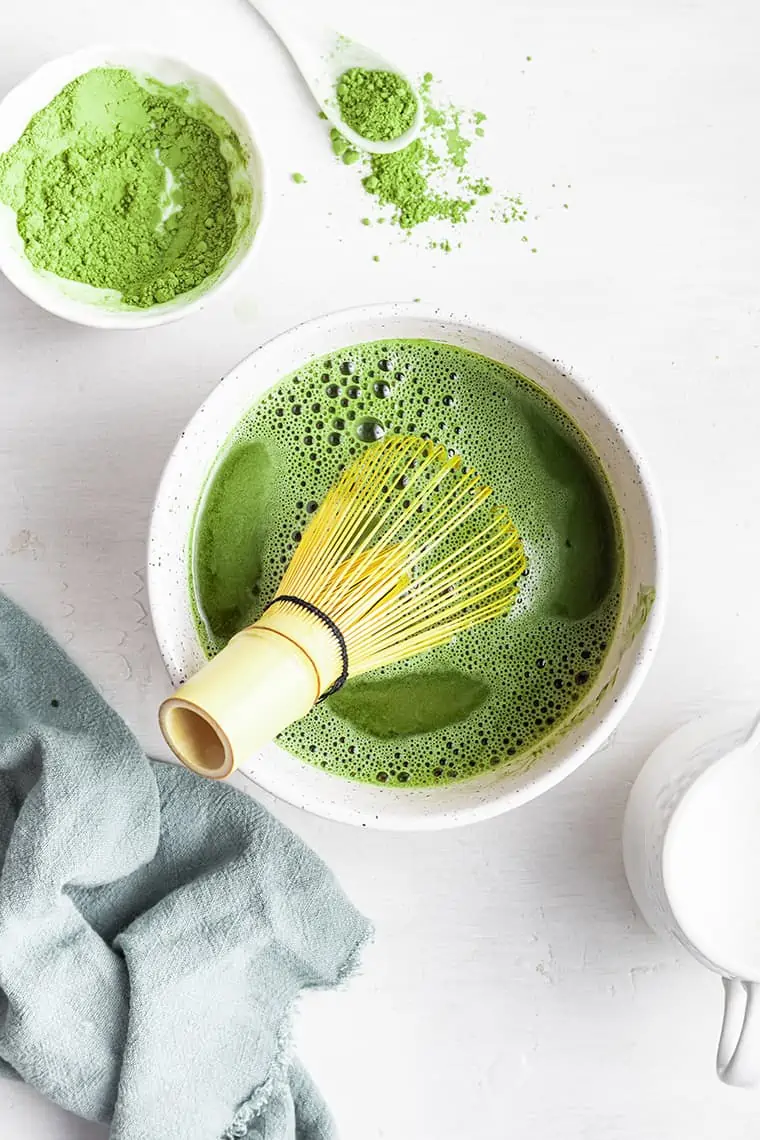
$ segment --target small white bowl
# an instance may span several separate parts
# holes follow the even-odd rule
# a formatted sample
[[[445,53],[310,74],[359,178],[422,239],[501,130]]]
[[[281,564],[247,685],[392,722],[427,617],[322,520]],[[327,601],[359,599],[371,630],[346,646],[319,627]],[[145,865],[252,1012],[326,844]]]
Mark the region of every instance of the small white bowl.
[[[15,144],[34,114],[44,108],[70,81],[94,68],[112,66],[147,75],[167,85],[187,84],[198,97],[229,123],[247,153],[246,176],[252,187],[250,216],[238,219],[237,246],[218,277],[166,303],[141,310],[122,307],[113,292],[70,281],[34,268],[26,257],[13,210],[0,202],[0,269],[22,293],[53,314],[81,324],[108,329],[136,329],[168,323],[197,310],[235,277],[249,256],[261,226],[265,193],[265,177],[262,159],[249,120],[214,80],[178,59],[137,47],[95,46],[48,62],[12,89],[0,104],[0,154]]]
[[[621,618],[596,681],[569,719],[558,726],[554,736],[538,745],[531,764],[512,774],[505,766],[453,784],[422,789],[374,786],[341,778],[298,759],[273,743],[242,768],[257,784],[287,802],[324,817],[363,826],[402,830],[440,829],[491,817],[535,798],[569,775],[608,738],[633,700],[650,665],[660,636],[665,602],[665,538],[655,494],[637,450],[619,424],[582,382],[546,356],[500,333],[414,303],[359,308],[321,317],[284,333],[255,351],[218,385],[184,430],[165,468],[152,515],[148,559],[148,584],[152,617],[162,655],[174,685],[199,669],[205,660],[196,633],[189,596],[189,535],[207,476],[227,438],[242,416],[269,388],[312,359],[357,343],[383,339],[427,339],[459,346],[513,367],[545,390],[569,414],[593,446],[607,474],[621,517],[625,556]]]

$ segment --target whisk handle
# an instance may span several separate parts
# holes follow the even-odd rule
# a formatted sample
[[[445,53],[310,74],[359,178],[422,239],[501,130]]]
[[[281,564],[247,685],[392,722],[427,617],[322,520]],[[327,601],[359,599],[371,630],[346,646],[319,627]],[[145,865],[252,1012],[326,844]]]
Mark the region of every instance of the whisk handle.
[[[337,623],[324,611],[311,602],[294,595],[283,594],[276,596],[264,611],[263,617],[271,607],[287,603],[304,610],[322,623],[335,640],[341,656],[341,670],[340,674],[327,690],[322,692],[318,700],[322,701],[343,687],[348,677],[349,671],[349,656],[346,641]]]
[[[319,677],[311,658],[299,645],[277,631],[251,626],[235,636],[222,651],[164,701],[159,710],[160,727],[167,742],[177,757],[197,774],[213,779],[222,779],[254,756],[290,724],[304,716],[312,708],[320,693]]]

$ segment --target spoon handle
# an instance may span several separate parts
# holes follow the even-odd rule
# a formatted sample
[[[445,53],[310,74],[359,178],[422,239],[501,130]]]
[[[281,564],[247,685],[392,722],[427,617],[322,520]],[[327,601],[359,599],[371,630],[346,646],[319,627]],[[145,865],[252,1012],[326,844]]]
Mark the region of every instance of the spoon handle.
[[[283,7],[280,0],[248,0],[248,2],[259,14],[287,47],[293,35],[294,28],[288,25],[287,15],[283,20]]]
[[[310,85],[313,79],[311,73],[319,62],[319,55],[327,56],[330,52],[334,51],[339,39],[336,31],[324,25],[317,24],[310,20],[302,6],[283,5],[282,0],[248,0],[249,4],[261,17],[280,40],[294,60]]]

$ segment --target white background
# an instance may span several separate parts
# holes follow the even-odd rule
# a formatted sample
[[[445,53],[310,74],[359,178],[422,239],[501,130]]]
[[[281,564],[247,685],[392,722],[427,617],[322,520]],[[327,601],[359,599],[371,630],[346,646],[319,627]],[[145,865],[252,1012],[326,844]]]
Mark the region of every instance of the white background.
[[[350,1140],[746,1140],[760,1127],[760,1097],[721,1088],[712,1070],[720,1010],[720,981],[660,946],[634,912],[620,863],[621,814],[631,781],[654,744],[670,729],[730,696],[760,704],[758,577],[760,344],[757,8],[750,0],[579,0],[571,5],[545,0],[329,0],[332,21],[416,71],[433,70],[455,100],[488,111],[488,134],[476,160],[500,188],[523,194],[531,215],[525,227],[469,225],[463,248],[447,256],[358,221],[369,210],[356,173],[334,162],[313,108],[276,43],[241,0],[3,0],[0,11],[0,87],[3,91],[47,58],[99,41],[145,41],[186,56],[220,76],[253,117],[272,177],[268,224],[250,271],[233,291],[184,323],[140,333],[93,332],[50,318],[0,280],[0,584],[59,638],[155,755],[164,755],[154,713],[168,687],[147,616],[143,576],[149,512],[159,473],[179,430],[224,372],[267,337],[319,312],[362,302],[423,297],[527,339],[592,379],[638,437],[659,484],[670,529],[673,589],[661,652],[639,699],[610,746],[554,792],[511,815],[460,831],[415,837],[371,834],[274,809],[326,858],[378,931],[360,976],[343,992],[306,1002],[299,1024],[299,1046]],[[0,1135],[25,1140],[95,1140],[106,1132],[52,1109],[23,1087],[0,1085]],[[289,182],[293,169],[306,174],[306,186]]]

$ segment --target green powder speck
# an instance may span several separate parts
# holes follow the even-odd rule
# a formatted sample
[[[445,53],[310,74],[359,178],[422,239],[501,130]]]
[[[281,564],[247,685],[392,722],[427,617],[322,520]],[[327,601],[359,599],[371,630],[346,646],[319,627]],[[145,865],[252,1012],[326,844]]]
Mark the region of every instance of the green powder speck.
[[[441,128],[446,126],[446,114],[445,110],[434,106],[426,100],[425,113],[425,124],[429,127],[437,127]],[[427,91],[424,93],[427,95]]]
[[[371,222],[370,218],[364,216],[361,220],[361,224],[365,226],[370,226]]]
[[[467,152],[472,144],[470,140],[463,134],[461,123],[461,112],[455,109],[452,113],[452,126],[445,130],[446,146],[450,160],[454,166],[462,168],[467,164]]]
[[[359,152],[354,149],[346,149],[342,156],[343,163],[346,165],[352,165],[359,161],[361,156]]]
[[[500,221],[506,224],[513,222],[524,222],[527,218],[527,209],[519,196],[504,196],[496,204],[491,214],[492,221]]]
[[[219,273],[240,236],[241,226],[250,225],[251,184],[239,177],[231,185],[232,162],[243,171],[245,158],[241,144],[227,124],[182,87],[167,87],[149,78],[139,83],[130,72],[117,68],[96,68],[72,81],[43,109],[33,117],[16,143],[0,157],[0,199],[16,212],[18,230],[31,265],[63,278],[120,293],[123,305],[146,308],[188,292]]]
[[[291,178],[292,182],[298,184],[302,184],[306,183],[306,178],[302,173],[298,172],[291,173]]]
[[[484,179],[479,179],[471,183],[471,188],[474,193],[478,195],[483,196],[493,193],[493,186]]]
[[[411,86],[402,76],[383,70],[373,70],[355,67],[348,70],[340,77],[337,87],[337,100],[343,121],[358,134],[370,141],[389,141],[399,138],[412,126],[417,110],[417,98]]]
[[[380,259],[379,255],[373,255],[372,261],[373,260],[374,262],[378,262],[381,260]]]
[[[333,152],[339,157],[343,155],[349,148],[349,144],[337,128],[333,127],[330,132]]]

